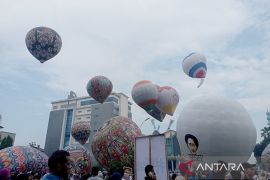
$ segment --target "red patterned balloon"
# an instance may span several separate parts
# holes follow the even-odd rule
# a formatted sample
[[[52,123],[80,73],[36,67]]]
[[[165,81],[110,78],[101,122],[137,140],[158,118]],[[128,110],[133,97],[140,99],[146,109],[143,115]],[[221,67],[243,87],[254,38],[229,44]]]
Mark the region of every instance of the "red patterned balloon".
[[[103,126],[94,136],[92,144],[92,151],[96,159],[100,164],[103,167],[107,169],[111,168],[114,164],[118,164],[120,163],[122,167],[125,166],[133,167],[134,159],[134,153],[135,137],[138,137],[142,135],[140,130],[138,126],[131,120],[125,117],[119,116],[113,118],[106,122]]]
[[[90,135],[90,122],[88,121],[78,121],[80,122],[75,122],[72,127],[71,133],[74,139],[79,142],[79,143],[83,145],[84,144],[85,144],[88,139]]]
[[[113,86],[111,81],[106,77],[102,76],[96,76],[89,80],[89,81],[87,85],[87,91],[90,96],[100,103],[103,103],[111,93],[112,91]]]
[[[29,146],[12,146],[14,147],[10,147],[0,150],[0,169],[4,168],[8,168],[12,171],[16,172],[17,173],[25,173],[30,171],[34,171],[40,173],[46,173],[48,170],[48,156],[44,153],[36,149]]]
[[[63,149],[67,151],[70,153],[70,157],[71,163],[70,161],[71,168],[71,172],[72,174],[87,175],[90,173],[91,169],[91,159],[89,151],[84,147],[81,145],[71,145],[66,147]]]

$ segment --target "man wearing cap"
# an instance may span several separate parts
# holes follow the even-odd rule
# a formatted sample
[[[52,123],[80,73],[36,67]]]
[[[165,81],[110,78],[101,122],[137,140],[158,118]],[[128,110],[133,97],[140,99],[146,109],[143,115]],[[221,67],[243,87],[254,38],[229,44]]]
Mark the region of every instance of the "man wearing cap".
[[[251,164],[247,162],[246,162],[242,164],[244,169],[244,178],[242,179],[247,180],[252,180],[254,175],[255,175],[255,170],[256,164]]]

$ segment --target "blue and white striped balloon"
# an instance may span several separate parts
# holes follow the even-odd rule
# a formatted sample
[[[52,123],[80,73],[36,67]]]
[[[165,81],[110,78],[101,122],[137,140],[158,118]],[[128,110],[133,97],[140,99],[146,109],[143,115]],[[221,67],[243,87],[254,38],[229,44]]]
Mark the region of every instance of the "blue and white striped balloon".
[[[193,78],[201,78],[201,81],[199,85],[197,86],[199,87],[201,86],[203,82],[205,77],[206,77],[207,70],[206,61],[206,57],[201,54],[197,53],[192,53],[185,57],[182,63],[182,66],[184,73]]]

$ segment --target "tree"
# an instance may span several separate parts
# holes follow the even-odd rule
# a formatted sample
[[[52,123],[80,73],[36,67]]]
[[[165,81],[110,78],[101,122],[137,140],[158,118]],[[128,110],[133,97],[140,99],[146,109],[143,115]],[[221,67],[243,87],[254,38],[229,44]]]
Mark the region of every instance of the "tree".
[[[260,143],[256,144],[256,145],[253,151],[254,153],[254,155],[258,163],[262,162],[261,161],[261,156],[263,151],[270,142],[270,120],[269,118],[267,125],[267,126],[262,129],[261,130],[261,137],[263,137],[263,139]]]
[[[8,136],[2,139],[1,142],[0,146],[0,150],[5,148],[10,147],[13,145],[13,140],[8,134]]]

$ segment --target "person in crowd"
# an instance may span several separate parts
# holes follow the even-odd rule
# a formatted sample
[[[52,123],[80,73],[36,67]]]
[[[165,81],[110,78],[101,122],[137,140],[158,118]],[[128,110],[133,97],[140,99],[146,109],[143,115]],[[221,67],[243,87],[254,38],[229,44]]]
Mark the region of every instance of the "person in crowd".
[[[172,175],[170,179],[171,180],[175,180],[177,175],[175,173],[173,174]]]
[[[236,170],[232,170],[230,173],[231,177],[232,180],[237,180],[241,179],[241,172]]]
[[[21,173],[17,175],[16,180],[28,180],[28,174]]]
[[[37,173],[35,173],[33,177],[33,180],[40,180],[41,178],[41,176]]]
[[[98,177],[99,168],[97,167],[92,167],[92,176],[87,180],[102,180],[102,178]]]
[[[68,180],[68,178],[70,170],[70,158],[69,160],[70,155],[69,152],[62,150],[57,150],[50,156],[48,161],[49,173],[43,176],[42,180]]]
[[[151,165],[148,165],[145,167],[145,171],[146,175],[145,180],[156,180],[156,175],[154,169],[155,168]]]
[[[244,169],[244,175],[243,179],[246,180],[252,180],[254,175],[255,175],[256,168],[255,170],[256,164],[251,164],[247,162],[243,163],[242,165]]]
[[[11,176],[10,169],[6,168],[4,168],[0,170],[0,179],[3,180],[8,180]]]
[[[108,179],[111,180],[122,180],[122,175],[118,172],[114,172],[110,178]]]
[[[126,180],[131,180],[132,178],[132,168],[130,167],[125,167],[123,168],[124,170],[124,174],[123,179]]]

